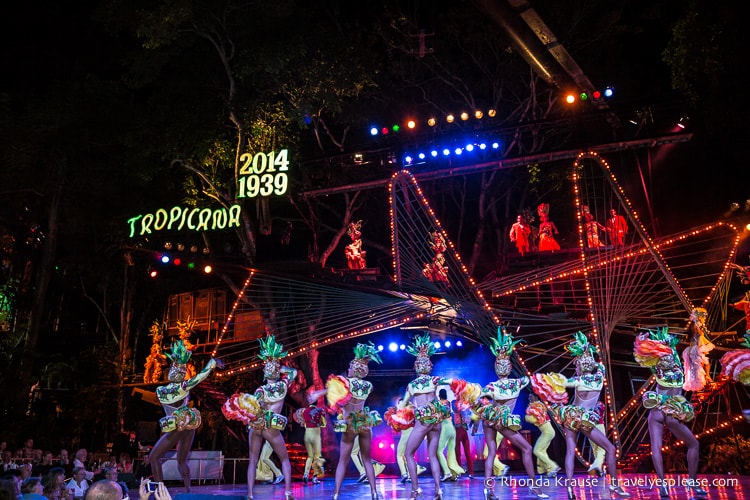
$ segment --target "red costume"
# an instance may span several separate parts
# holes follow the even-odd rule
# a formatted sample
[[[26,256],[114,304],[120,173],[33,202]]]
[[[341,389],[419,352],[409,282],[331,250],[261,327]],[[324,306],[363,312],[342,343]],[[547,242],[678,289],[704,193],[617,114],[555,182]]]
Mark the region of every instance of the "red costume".
[[[559,250],[560,246],[554,237],[554,234],[559,234],[554,222],[549,220],[549,204],[543,203],[536,207],[540,218],[538,250],[541,251],[552,251]]]
[[[348,227],[347,233],[351,238],[353,242],[345,247],[345,256],[346,256],[349,269],[364,269],[366,266],[365,256],[366,258],[366,251],[362,250],[361,229],[362,222],[361,220],[354,223],[350,223]]]
[[[530,250],[529,237],[531,233],[531,227],[524,222],[523,218],[520,214],[517,218],[517,222],[512,225],[509,233],[510,241],[515,243],[519,252],[522,256]]]
[[[610,209],[610,217],[607,221],[607,230],[612,244],[618,246],[624,246],[625,237],[628,233],[628,227],[625,218],[617,213],[614,209]]]

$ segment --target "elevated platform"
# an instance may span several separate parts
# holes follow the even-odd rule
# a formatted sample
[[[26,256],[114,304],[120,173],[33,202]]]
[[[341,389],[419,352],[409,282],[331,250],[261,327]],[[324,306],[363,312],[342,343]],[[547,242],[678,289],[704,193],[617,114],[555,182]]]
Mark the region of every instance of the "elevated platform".
[[[246,500],[247,490],[244,484],[203,485],[193,486],[191,494],[184,493],[177,483],[167,482],[170,492],[175,500]],[[727,475],[699,475],[699,479],[709,492],[709,499],[750,499],[750,477]],[[483,500],[484,479],[461,477],[458,481],[441,483],[444,500]],[[576,497],[581,500],[619,498],[610,494],[606,480],[584,475],[576,475],[574,479]],[[528,492],[528,479],[522,475],[512,475],[496,479],[494,490],[499,499],[517,499],[536,498]],[[633,499],[659,499],[658,491],[650,486],[657,480],[653,474],[622,474],[621,480]],[[295,499],[329,500],[333,493],[333,477],[327,477],[318,485],[304,484],[296,476],[291,489]],[[409,499],[411,483],[402,483],[399,478],[382,476],[377,479],[377,489],[383,499]],[[370,499],[369,485],[357,483],[355,478],[346,478],[341,490],[341,499]],[[541,489],[550,496],[550,500],[568,500],[563,478],[561,475],[557,480],[548,478],[538,479]],[[284,499],[284,483],[277,485],[257,484],[254,490],[254,499]],[[670,499],[684,500],[693,498],[682,484],[688,476],[669,474],[666,481],[675,485],[669,487]],[[422,500],[433,499],[434,487],[431,478],[423,474],[420,478],[420,486],[423,491]],[[131,499],[137,500],[137,490],[131,490]]]

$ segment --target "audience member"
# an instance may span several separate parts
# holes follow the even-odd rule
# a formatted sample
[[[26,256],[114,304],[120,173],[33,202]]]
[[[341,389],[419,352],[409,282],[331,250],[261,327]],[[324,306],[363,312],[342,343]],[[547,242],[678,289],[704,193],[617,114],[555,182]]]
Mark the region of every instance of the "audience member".
[[[59,467],[52,467],[47,476],[43,479],[44,495],[48,500],[72,500],[72,492],[65,486],[65,472],[63,468]]]
[[[86,462],[88,458],[88,453],[86,449],[82,448],[76,451],[75,456],[73,463],[74,468],[79,467],[83,468],[85,472],[85,479],[89,481],[93,479],[95,474],[99,474],[101,472],[101,468],[94,471],[87,470],[86,466]]]
[[[119,461],[117,465],[118,471],[122,473],[130,474],[134,472],[133,466],[133,462],[130,455],[126,452],[120,453]]]
[[[21,488],[21,500],[47,500],[43,495],[43,488],[41,480],[39,477],[31,477],[22,482]]]
[[[119,481],[118,470],[116,466],[104,468],[104,475],[106,480],[112,481],[118,484],[122,491],[122,497],[123,499],[128,497],[129,489],[124,481]]]
[[[0,479],[0,500],[16,500],[20,497],[16,490],[16,487],[12,479],[4,477]]]
[[[53,453],[50,451],[45,451],[42,456],[42,460],[38,463],[34,464],[32,470],[32,476],[42,477],[46,475],[53,466]]]
[[[87,471],[83,467],[77,466],[73,468],[73,476],[66,484],[67,488],[72,491],[72,496],[74,500],[81,500],[89,487],[89,483],[86,479],[86,475]]]
[[[25,463],[20,465],[17,470],[20,472],[20,481],[22,481],[32,476],[32,464],[28,463]]]
[[[11,451],[6,449],[2,454],[2,458],[1,467],[3,471],[13,470],[17,468],[17,464],[13,459],[13,455]]]
[[[95,482],[87,491],[85,497],[86,500],[123,500],[124,496],[120,485],[115,481],[104,479]]]
[[[12,470],[8,471],[2,475],[1,479],[7,480],[11,482],[15,491],[15,496],[20,496],[21,492],[21,485],[22,483],[20,470],[16,469]]]
[[[24,446],[16,451],[16,457],[25,460],[32,461],[34,458],[34,439],[29,438],[24,442]]]
[[[159,482],[154,489],[154,500],[173,500],[168,490],[163,482]],[[139,489],[139,500],[149,500],[150,494],[148,485],[151,481],[148,479],[142,479]]]

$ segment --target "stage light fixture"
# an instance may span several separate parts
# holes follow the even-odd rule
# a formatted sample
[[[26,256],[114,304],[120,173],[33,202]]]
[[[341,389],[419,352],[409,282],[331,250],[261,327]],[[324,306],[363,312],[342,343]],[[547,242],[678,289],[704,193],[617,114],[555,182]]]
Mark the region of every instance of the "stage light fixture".
[[[398,344],[394,343],[396,342],[391,342],[389,345],[389,350],[392,352],[394,352],[398,350]]]
[[[456,342],[456,346],[458,347],[462,347],[462,345],[463,345],[461,340],[457,340]]]
[[[461,155],[463,150],[461,149],[463,148],[456,148],[454,151],[455,154],[457,155]]]
[[[430,153],[433,158],[438,156],[438,154],[439,154],[437,150],[432,150],[431,153]]]
[[[190,269],[195,269],[196,265],[195,266],[195,262],[189,262],[187,266],[189,270]]]
[[[185,250],[185,245],[182,243],[178,243],[177,246],[177,250],[181,252]]]
[[[211,265],[205,265],[203,269],[203,272],[206,274],[211,274],[213,271],[213,269]]]
[[[393,132],[399,132],[400,130],[400,126],[398,124],[394,124],[392,127]]]
[[[436,341],[434,343],[434,347],[437,349],[439,349],[441,346],[440,342]]]
[[[386,135],[389,133],[389,129],[387,127],[383,127],[381,130],[381,134]]]
[[[495,117],[496,115],[496,110],[491,108],[490,108],[487,113],[489,117]]]
[[[592,98],[595,100],[599,100],[602,98],[602,94],[601,91],[597,90],[596,90],[592,92]]]
[[[569,104],[574,104],[576,101],[576,96],[573,94],[567,94],[565,98],[566,103]]]
[[[149,267],[147,271],[149,277],[152,278],[156,278],[158,275],[158,271],[155,269],[151,267]]]
[[[689,121],[689,117],[686,115],[682,115],[678,121],[677,126],[682,129],[685,129]]]
[[[409,155],[405,156],[404,160],[407,165],[410,165],[413,161],[413,157]]]
[[[443,149],[443,155],[445,156],[449,156],[450,154],[450,150],[448,148],[444,148],[446,149]]]
[[[485,150],[487,147],[486,143],[480,143],[479,146],[480,150]]]
[[[471,152],[474,150],[474,145],[472,144],[467,144],[465,148],[466,151]]]
[[[406,348],[405,344],[400,344],[399,346],[399,350],[405,350]]]
[[[579,99],[582,101],[587,101],[588,99],[588,94],[585,92],[581,92],[579,95]]]
[[[469,118],[469,114],[466,112],[462,112],[460,116],[460,117],[462,121],[467,121]]]
[[[614,88],[610,86],[609,86],[604,89],[604,97],[608,99],[614,96]]]
[[[381,344],[377,346],[378,351],[382,351],[384,350],[384,346]]]
[[[418,156],[419,159],[424,160],[426,157],[427,156],[423,153],[419,153]]]
[[[476,110],[474,114],[475,118],[478,119],[482,119],[484,115],[482,111],[480,110]]]
[[[493,142],[491,146],[494,149],[498,149],[500,145],[499,144],[498,142]]]
[[[416,122],[413,120],[408,120],[407,124],[407,128],[410,129],[415,129],[416,127]]]
[[[373,126],[373,127],[370,128],[370,135],[373,136],[377,136],[379,132],[378,128]]]
[[[173,260],[173,264],[176,266],[180,266],[181,264],[181,260],[180,258],[176,258]]]
[[[446,348],[450,348],[451,346],[451,342],[448,340],[447,339],[444,343],[444,345]]]
[[[169,263],[171,259],[170,259],[169,255],[165,254],[162,254],[160,258],[161,262],[165,264]]]
[[[172,244],[172,243],[168,241],[164,243],[164,248],[167,250],[171,250],[173,245]]]
[[[453,123],[455,120],[455,116],[452,114],[448,114],[446,117],[447,124],[448,123]]]
[[[354,153],[353,158],[353,162],[358,165],[363,163],[363,154],[361,153]]]

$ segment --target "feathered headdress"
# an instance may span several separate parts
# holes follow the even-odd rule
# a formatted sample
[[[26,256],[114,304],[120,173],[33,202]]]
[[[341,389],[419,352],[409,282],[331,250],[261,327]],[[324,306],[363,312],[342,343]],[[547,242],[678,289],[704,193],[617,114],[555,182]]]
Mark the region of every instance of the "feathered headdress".
[[[272,361],[277,361],[287,356],[287,352],[283,352],[283,345],[275,341],[275,336],[271,335],[264,338],[259,339],[260,347],[260,351],[258,357],[265,362]]]
[[[178,340],[172,344],[170,352],[165,353],[166,357],[175,365],[185,365],[191,360],[192,352],[188,350],[185,344],[182,340]]]
[[[512,353],[515,346],[525,342],[522,340],[514,340],[512,334],[507,332],[506,327],[498,327],[496,338],[492,338],[490,348],[492,353],[498,358],[509,358]]]
[[[363,222],[364,221],[360,220],[356,222],[350,222],[348,226],[347,233],[352,240],[356,240],[360,238],[361,234],[361,227]]]
[[[579,331],[574,334],[574,339],[565,346],[565,349],[575,357],[580,357],[586,355],[592,356],[597,353],[597,348],[589,342],[588,337],[583,332]]]
[[[550,210],[550,205],[547,203],[541,203],[537,208],[538,216],[539,214],[540,218],[544,215],[548,215]]]
[[[353,350],[355,356],[355,360],[363,363],[366,365],[370,360],[374,361],[382,365],[382,360],[379,352],[373,343],[369,342],[368,344],[358,343]]]
[[[350,368],[354,376],[360,378],[366,377],[368,373],[368,362],[372,360],[380,364],[382,360],[377,349],[373,343],[369,342],[368,344],[358,343],[353,350],[355,358],[350,363]]]
[[[660,358],[667,356],[673,356],[677,358],[676,346],[679,340],[676,336],[669,334],[668,327],[664,326],[653,330],[649,330],[637,336],[634,346],[634,356],[636,361],[643,367],[654,368],[658,362]]]
[[[416,357],[414,365],[416,372],[422,374],[430,373],[432,366],[430,356],[436,352],[436,349],[433,343],[431,342],[429,332],[425,332],[424,334],[416,336],[413,343],[406,348],[408,353]]]

